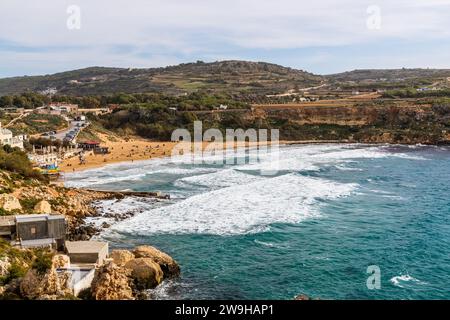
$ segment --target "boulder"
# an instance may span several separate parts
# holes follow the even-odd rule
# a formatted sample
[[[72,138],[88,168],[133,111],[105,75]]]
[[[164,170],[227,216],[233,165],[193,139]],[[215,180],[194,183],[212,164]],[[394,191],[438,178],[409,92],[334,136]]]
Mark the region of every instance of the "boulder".
[[[39,296],[41,288],[40,287],[40,281],[36,271],[34,270],[29,270],[25,275],[20,283],[20,292],[22,297],[29,299],[35,299]]]
[[[42,200],[35,205],[34,210],[36,213],[43,214],[50,214],[52,213],[52,209],[50,204],[48,201]]]
[[[169,278],[176,277],[180,275],[180,268],[175,260],[165,253],[151,246],[137,246],[133,252],[136,258],[149,258],[156,262],[160,267],[163,272],[164,278]]]
[[[9,269],[11,265],[9,257],[5,256],[5,257],[0,258],[0,277],[3,277],[9,274]]]
[[[126,263],[135,258],[133,254],[130,251],[126,250],[113,250],[110,255],[110,258],[112,258],[114,263],[118,265],[119,266],[124,266]]]
[[[126,263],[125,268],[131,270],[131,276],[135,282],[136,286],[140,289],[147,289],[154,288],[162,282],[163,278],[163,272],[158,264],[153,259],[149,258],[136,258]]]
[[[0,197],[0,208],[1,208],[7,211],[20,210],[22,210],[22,207],[19,201],[15,196],[8,194],[1,194]]]
[[[111,262],[110,262],[97,269],[91,287],[92,297],[96,300],[133,300],[133,292],[131,286],[131,282],[129,277],[130,271]]]
[[[70,266],[70,257],[66,255],[62,254],[57,254],[53,256],[52,261],[52,267],[55,268],[69,268]]]
[[[296,300],[311,300],[311,298],[309,296],[302,294],[297,296],[293,299]]]

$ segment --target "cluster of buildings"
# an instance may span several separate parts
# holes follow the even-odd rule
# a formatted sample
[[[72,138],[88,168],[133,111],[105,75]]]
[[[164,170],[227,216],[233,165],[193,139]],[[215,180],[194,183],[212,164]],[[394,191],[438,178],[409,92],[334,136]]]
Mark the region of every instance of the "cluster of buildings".
[[[95,274],[95,269],[99,266],[103,265],[108,258],[109,254],[109,247],[107,242],[95,241],[66,241],[66,221],[64,215],[54,214],[32,214],[30,215],[0,216],[0,238],[10,241],[11,245],[23,248],[51,248],[64,257],[64,265],[59,266],[56,272],[69,272],[71,275],[71,286],[76,296],[84,289],[90,287]]]
[[[28,139],[27,135],[20,135],[14,136],[12,132],[12,131],[2,127],[1,122],[0,124],[0,145],[9,145],[12,147],[17,147],[21,149],[24,149],[24,142]]]
[[[62,116],[63,115],[77,115],[79,111],[78,106],[77,104],[59,103],[52,103],[47,106],[41,107],[35,111],[39,114],[46,114]]]

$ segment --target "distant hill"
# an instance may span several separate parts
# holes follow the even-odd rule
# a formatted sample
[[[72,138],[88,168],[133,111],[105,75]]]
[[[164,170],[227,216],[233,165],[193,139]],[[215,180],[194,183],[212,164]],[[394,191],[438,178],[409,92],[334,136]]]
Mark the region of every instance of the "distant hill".
[[[42,76],[29,76],[0,79],[0,95],[15,94],[31,91],[37,92],[48,91],[55,91],[61,94],[78,95],[87,95],[110,94],[118,92],[132,93],[147,92],[160,92],[170,94],[181,94],[201,90],[216,92],[225,91],[229,93],[258,93],[262,94],[281,93],[290,90],[320,85],[325,78],[303,71],[263,62],[233,61],[226,61],[206,63],[200,61],[195,63],[189,63],[161,68],[137,69],[94,67]]]
[[[328,75],[325,77],[328,79],[340,82],[349,81],[380,81],[391,82],[408,80],[419,79],[431,79],[450,77],[450,69],[422,69],[418,68],[416,69],[363,69]]]

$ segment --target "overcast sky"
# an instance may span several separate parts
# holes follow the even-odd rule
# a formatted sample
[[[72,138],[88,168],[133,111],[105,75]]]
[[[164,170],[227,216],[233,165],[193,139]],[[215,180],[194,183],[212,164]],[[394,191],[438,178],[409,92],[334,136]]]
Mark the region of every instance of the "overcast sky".
[[[206,0],[108,0],[0,0],[0,77],[45,74],[91,66],[140,67],[164,66],[199,60],[208,61],[235,59],[271,62],[320,74],[325,74],[363,68],[433,67],[438,68],[450,68],[450,0],[307,0],[230,0],[224,1]]]

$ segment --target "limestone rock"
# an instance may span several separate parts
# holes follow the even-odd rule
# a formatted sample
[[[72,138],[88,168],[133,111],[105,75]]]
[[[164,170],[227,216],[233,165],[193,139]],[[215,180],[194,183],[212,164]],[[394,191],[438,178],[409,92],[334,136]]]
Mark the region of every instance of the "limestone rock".
[[[113,260],[113,262],[119,266],[123,266],[129,261],[134,259],[134,254],[127,250],[113,250],[110,255],[110,256]]]
[[[133,300],[133,292],[129,282],[131,282],[129,277],[130,271],[111,262],[109,262],[98,269],[95,274],[91,289],[92,295],[95,300]]]
[[[302,294],[297,296],[293,299],[296,300],[311,300],[311,298],[309,296]]]
[[[52,267],[55,268],[66,268],[70,267],[70,257],[66,255],[62,254],[57,254],[53,256],[52,261]]]
[[[11,265],[9,257],[5,256],[5,257],[0,258],[0,277],[6,276],[9,272],[9,269]]]
[[[35,270],[29,270],[20,283],[20,292],[22,297],[29,299],[39,299],[44,296],[50,296],[63,297],[73,293],[70,284],[71,277],[70,273],[62,272],[64,273],[57,273],[55,268],[52,268],[43,275],[38,274]]]
[[[36,213],[45,214],[51,214],[52,212],[51,206],[49,202],[44,200],[41,201],[35,205],[34,210]]]
[[[176,277],[180,275],[180,268],[175,260],[165,253],[151,246],[137,246],[133,252],[136,258],[149,258],[158,263],[162,270],[165,278],[169,278]]]
[[[1,195],[0,196],[0,208],[2,208],[7,211],[20,210],[22,210],[22,207],[19,201],[15,196],[8,194],[3,194]]]
[[[147,289],[154,288],[162,282],[163,278],[163,272],[158,264],[153,259],[149,258],[136,258],[126,263],[125,268],[130,269],[132,278],[134,279],[135,283],[139,289]]]
[[[40,287],[40,281],[38,276],[35,270],[29,270],[25,275],[22,280],[20,284],[20,292],[22,297],[29,299],[35,299],[39,296],[41,288]]]

